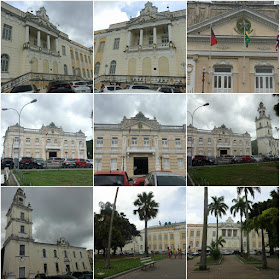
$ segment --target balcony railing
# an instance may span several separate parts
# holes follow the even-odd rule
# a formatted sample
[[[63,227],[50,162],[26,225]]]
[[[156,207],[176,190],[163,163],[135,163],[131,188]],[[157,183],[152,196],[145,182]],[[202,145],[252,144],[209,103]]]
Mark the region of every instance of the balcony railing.
[[[53,50],[42,47],[36,46],[38,45],[31,44],[28,42],[23,44],[23,49],[29,49],[36,52],[42,52],[42,53],[50,55],[59,57],[60,55],[60,53],[55,51],[56,50]]]
[[[145,51],[150,50],[159,50],[175,48],[175,44],[172,42],[166,42],[164,43],[155,44],[143,45],[139,45],[127,46],[125,50],[127,52]]]
[[[45,148],[46,150],[50,149],[54,149],[59,150],[63,147],[57,145],[51,144],[47,144]]]
[[[152,146],[130,146],[128,147],[127,148],[127,152],[131,152],[130,153],[134,152],[141,153],[154,153],[156,150],[156,148]]]

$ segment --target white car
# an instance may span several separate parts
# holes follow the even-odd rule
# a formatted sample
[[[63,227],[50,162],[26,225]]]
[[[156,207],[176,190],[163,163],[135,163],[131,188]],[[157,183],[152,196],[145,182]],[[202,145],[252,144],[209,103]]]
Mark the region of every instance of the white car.
[[[128,89],[124,89],[122,90],[118,90],[117,93],[156,93],[158,92],[150,89],[132,89],[126,90]]]
[[[71,87],[74,92],[81,93],[89,93],[91,92],[90,88],[87,84],[87,82],[81,81],[74,81],[70,83]]]
[[[100,89],[100,92],[110,92],[118,90],[123,90],[123,88],[119,86],[113,85],[110,85],[106,86]]]
[[[168,87],[160,87],[156,90],[159,92],[170,93],[181,93],[181,92],[178,88]]]
[[[94,88],[94,93],[100,93],[100,91],[96,88]]]

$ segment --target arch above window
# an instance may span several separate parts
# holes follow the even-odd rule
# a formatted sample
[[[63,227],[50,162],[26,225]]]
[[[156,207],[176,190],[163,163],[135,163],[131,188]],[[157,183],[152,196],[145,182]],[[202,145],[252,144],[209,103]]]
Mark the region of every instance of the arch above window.
[[[9,56],[6,54],[2,54],[1,57],[1,72],[8,72],[9,68]]]
[[[109,73],[110,75],[114,75],[116,70],[116,61],[114,60],[112,61],[111,61],[110,65],[110,69]]]

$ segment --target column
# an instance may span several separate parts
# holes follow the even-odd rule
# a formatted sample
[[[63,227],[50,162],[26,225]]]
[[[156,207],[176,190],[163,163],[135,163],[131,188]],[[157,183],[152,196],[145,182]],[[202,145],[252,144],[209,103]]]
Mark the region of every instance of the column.
[[[51,35],[47,34],[47,49],[50,50],[50,36]]]
[[[58,38],[55,38],[55,51],[58,52]]]
[[[157,44],[157,28],[155,27],[153,27],[153,44]]]
[[[172,40],[172,28],[171,24],[168,24],[168,32],[169,42],[173,41]]]
[[[127,45],[129,48],[131,44],[131,31],[128,31]]]
[[[37,46],[40,47],[41,46],[40,41],[40,30],[37,30]]]
[[[143,29],[140,29],[140,40],[139,45],[141,45],[142,47],[143,43]]]
[[[30,26],[26,25],[26,33],[25,42],[29,42],[29,27]]]

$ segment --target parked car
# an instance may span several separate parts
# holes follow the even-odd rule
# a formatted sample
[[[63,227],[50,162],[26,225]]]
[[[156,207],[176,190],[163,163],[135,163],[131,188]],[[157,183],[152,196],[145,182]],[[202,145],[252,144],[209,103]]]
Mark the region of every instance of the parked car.
[[[49,278],[45,275],[47,274],[42,273],[38,274],[35,275],[35,279],[46,279]]]
[[[208,158],[206,156],[202,155],[195,155],[192,160],[192,164],[193,166],[202,165],[200,166],[206,165],[210,163]]]
[[[115,170],[113,171],[100,171],[95,173],[94,176],[94,185],[97,186],[130,186],[130,184],[129,182],[133,180],[131,179],[129,179],[127,174],[126,171],[123,171]]]
[[[78,277],[78,279],[93,279],[93,273],[88,273],[90,274],[83,274]]]
[[[178,174],[173,173],[169,171],[153,171],[148,174],[147,175],[145,181],[145,186],[186,186],[186,179],[185,177]]]
[[[216,165],[217,163],[217,158],[213,156],[207,156],[208,161],[210,165]]]
[[[42,169],[46,168],[46,161],[42,158],[37,158],[33,161],[35,162],[35,166],[33,167],[36,167],[38,169]]]
[[[234,163],[238,163],[236,164],[241,163],[244,162],[242,160],[242,156],[240,155],[237,155],[233,156],[233,159]]]
[[[72,93],[74,92],[71,87],[70,83],[66,81],[51,81],[48,86],[47,93]]]
[[[93,168],[93,161],[89,159],[84,160],[87,162],[87,168]]]
[[[62,167],[65,168],[75,168],[76,166],[75,160],[73,159],[67,158],[69,159],[65,159],[62,163]]]
[[[241,253],[239,250],[235,250],[234,249],[233,254],[238,255],[242,254]]]
[[[87,163],[85,159],[79,158],[75,158],[74,161],[75,159],[76,168],[81,168],[82,167],[86,168],[87,167]]]
[[[86,81],[86,82],[90,89],[90,92],[93,93],[93,81]]]
[[[144,186],[145,182],[146,176],[142,176],[144,177],[140,177],[133,179],[133,186]]]
[[[91,91],[89,87],[85,81],[73,81],[69,84],[71,85],[71,89],[76,93],[90,93]]]
[[[242,161],[248,163],[255,162],[254,158],[253,158],[249,155],[243,155],[242,157]]]
[[[77,279],[77,278],[71,275],[65,274],[67,275],[60,275],[48,276],[49,279]]]
[[[13,87],[12,91],[10,92],[13,93],[18,93],[22,92],[29,93],[38,93],[39,91],[35,85],[33,84],[27,84],[25,85],[21,85]]]
[[[129,90],[134,89],[142,89],[140,90],[145,89],[143,90],[148,89],[148,90],[151,89],[150,86],[144,85],[126,85],[125,89]]]
[[[217,163],[220,164],[231,164],[235,163],[234,156],[230,155],[226,155],[228,154],[224,155],[223,155],[217,158]]]
[[[156,90],[159,92],[170,93],[181,93],[181,92],[178,88],[170,87],[160,87]]]
[[[14,161],[13,158],[11,158],[5,157],[7,158],[2,158],[1,161],[1,169],[4,169],[5,167],[9,167],[9,169],[13,169],[14,165]]]
[[[36,167],[36,163],[34,159],[35,158],[29,157],[24,157],[20,160],[19,164],[19,168],[22,169],[31,169],[35,167]]]
[[[265,158],[261,155],[252,155],[251,157],[255,160],[253,161],[260,162],[264,161],[263,158]]]
[[[100,92],[108,92],[120,90],[122,90],[124,89],[119,86],[113,85],[108,85],[110,86],[106,86],[100,89]]]
[[[55,162],[61,162],[61,164],[64,160],[64,158],[54,157],[50,157],[49,160]]]
[[[74,271],[76,272],[72,272],[71,275],[72,276],[76,277],[74,278],[79,278],[80,275],[83,275],[83,272],[79,271]]]

